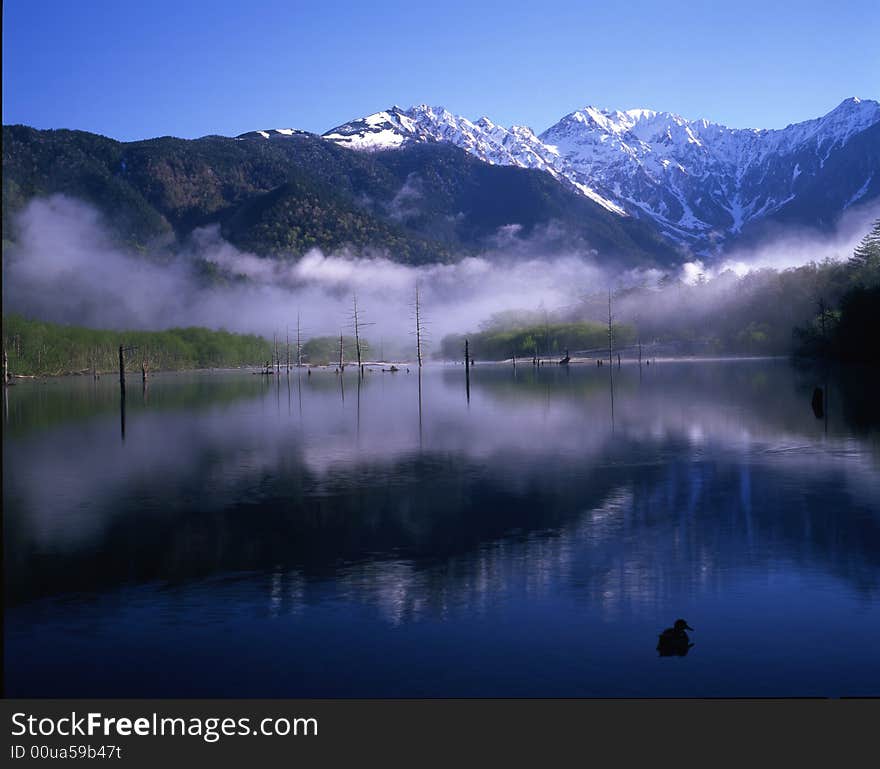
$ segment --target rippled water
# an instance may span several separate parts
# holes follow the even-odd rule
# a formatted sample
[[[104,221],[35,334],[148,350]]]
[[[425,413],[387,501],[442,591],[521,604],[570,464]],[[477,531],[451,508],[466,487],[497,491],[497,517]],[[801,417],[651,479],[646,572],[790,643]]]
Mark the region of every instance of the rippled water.
[[[864,371],[832,376],[766,361],[662,362],[613,370],[593,368],[477,366],[467,402],[462,366],[396,373],[284,375],[276,382],[243,372],[156,375],[146,392],[130,381],[123,434],[115,378],[20,384],[6,394],[3,465],[6,692],[14,696],[487,696],[880,695],[880,432],[874,380]],[[695,628],[686,657],[658,657],[656,634],[681,616]],[[828,385],[827,420],[810,409],[813,387]]]

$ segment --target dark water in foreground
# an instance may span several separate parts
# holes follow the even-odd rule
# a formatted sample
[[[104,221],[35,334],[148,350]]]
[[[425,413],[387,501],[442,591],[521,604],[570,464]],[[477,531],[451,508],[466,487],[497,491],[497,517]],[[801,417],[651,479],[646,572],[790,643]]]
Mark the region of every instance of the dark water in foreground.
[[[129,383],[123,443],[114,377],[22,384],[10,390],[3,438],[6,694],[13,696],[464,696],[879,695],[880,680],[880,431],[869,377],[831,378],[827,422],[811,411],[811,394],[820,377],[778,361],[660,363],[614,370],[613,418],[607,368],[557,369],[476,367],[467,404],[461,366],[425,371],[420,422],[417,375],[370,373],[359,388],[354,370],[341,381],[330,371],[271,383],[245,373],[158,375],[143,396],[138,380]],[[681,615],[695,628],[687,657],[658,658],[657,633]]]

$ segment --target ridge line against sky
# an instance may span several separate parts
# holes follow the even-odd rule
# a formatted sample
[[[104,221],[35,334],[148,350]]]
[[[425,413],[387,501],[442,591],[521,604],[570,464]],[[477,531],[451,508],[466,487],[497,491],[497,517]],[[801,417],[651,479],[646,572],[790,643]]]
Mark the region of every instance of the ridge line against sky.
[[[610,5],[561,0],[551,9],[536,8],[533,3],[485,3],[448,0],[439,8],[424,8],[396,0],[388,0],[380,7],[340,0],[328,8],[289,0],[268,0],[250,7],[227,0],[208,2],[93,0],[80,4],[52,1],[7,0],[3,4],[3,121],[43,128],[76,128],[127,141],[167,135],[191,138],[213,134],[232,136],[251,130],[291,126],[317,133],[394,105],[428,103],[474,119],[484,114],[501,125],[528,125],[540,133],[566,115],[587,105],[658,110],[738,128],[778,128],[822,116],[851,96],[877,100],[880,81],[880,50],[874,35],[880,24],[880,2],[855,0],[833,8],[814,0],[788,4],[744,0],[733,7],[697,8],[680,0],[661,2],[629,1],[625,13]]]
[[[720,125],[724,128],[749,131],[783,130],[788,127],[824,117],[845,102],[850,100],[853,96],[847,96],[820,114],[792,121],[784,126],[769,129],[761,126],[726,126],[709,117],[703,116],[694,117],[672,113],[668,110],[658,109],[654,112],[672,114],[683,119],[689,123],[705,120],[711,124]],[[186,139],[197,139],[209,136],[222,136],[230,138],[257,131],[282,130],[307,130],[295,125],[276,125],[252,127],[234,134],[221,134],[214,132],[186,137],[173,134],[158,134],[154,136],[121,139],[98,131],[91,132],[116,140],[126,142],[146,141],[167,136]],[[393,105],[349,118],[325,129],[309,132],[320,136],[351,122],[398,107],[406,112],[417,106],[428,106],[436,110],[442,108],[457,116],[476,122],[484,116],[492,120],[492,115],[465,115],[446,105],[426,105],[422,104],[405,107]],[[572,113],[592,108],[602,112],[616,112],[623,113],[644,110],[649,108],[629,107],[622,109],[586,104],[580,107],[562,112],[557,120],[547,126],[536,129],[531,126],[527,126],[537,137]],[[42,130],[62,129],[83,130],[75,126],[39,126],[18,122]],[[871,99],[856,97],[862,102],[880,103],[880,99]],[[516,121],[503,126],[507,128],[526,125]],[[6,120],[4,115],[4,125],[16,124]],[[493,120],[496,125],[503,125]]]

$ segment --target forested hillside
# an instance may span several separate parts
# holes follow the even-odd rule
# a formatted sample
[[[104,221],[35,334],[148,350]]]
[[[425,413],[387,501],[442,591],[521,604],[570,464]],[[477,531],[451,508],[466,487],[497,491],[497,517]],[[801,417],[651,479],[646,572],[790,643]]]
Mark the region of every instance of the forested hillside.
[[[15,315],[3,315],[3,342],[8,358],[9,370],[14,375],[40,376],[90,372],[94,366],[98,372],[118,372],[118,350],[120,345],[136,347],[129,355],[132,367],[138,371],[144,361],[151,370],[178,370],[182,369],[258,365],[273,357],[271,342],[259,336],[238,334],[195,327],[160,331],[126,331],[102,330],[48,323]]]
[[[360,154],[305,132],[277,139],[208,137],[190,141],[168,137],[125,143],[80,131],[60,130],[40,131],[24,126],[3,126],[3,238],[15,239],[14,214],[36,196],[63,193],[97,206],[121,242],[140,249],[158,243],[182,243],[196,227],[218,223],[226,240],[263,256],[299,256],[311,247],[385,250],[394,260],[412,264],[451,260],[493,247],[500,227],[522,239],[539,238],[543,252],[573,247],[597,251],[601,261],[628,266],[673,263],[677,253],[646,222],[614,214],[559,183],[544,171],[489,165],[448,144],[430,143],[395,151]]]

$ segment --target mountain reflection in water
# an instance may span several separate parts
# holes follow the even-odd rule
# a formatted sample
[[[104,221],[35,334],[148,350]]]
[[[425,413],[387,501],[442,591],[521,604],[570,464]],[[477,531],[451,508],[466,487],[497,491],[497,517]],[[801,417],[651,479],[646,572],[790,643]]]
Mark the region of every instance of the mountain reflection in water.
[[[831,377],[825,419],[817,421],[811,405],[817,374],[766,361],[669,362],[615,369],[612,420],[608,368],[476,366],[466,401],[463,367],[427,368],[419,385],[417,373],[346,373],[344,383],[330,371],[273,380],[238,372],[155,376],[146,398],[128,394],[124,443],[119,432],[118,392],[111,381],[69,380],[22,385],[10,393],[4,433],[4,518],[7,690],[18,695],[238,696],[879,694],[880,666],[871,640],[880,637],[880,430],[866,375]],[[700,630],[699,643],[686,658],[656,659],[656,638],[671,616],[687,616]],[[841,652],[826,655],[829,621]]]

